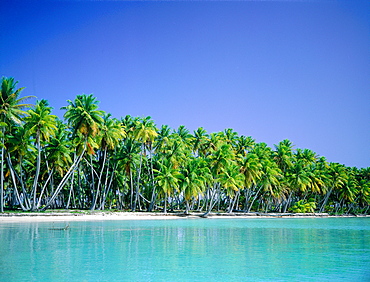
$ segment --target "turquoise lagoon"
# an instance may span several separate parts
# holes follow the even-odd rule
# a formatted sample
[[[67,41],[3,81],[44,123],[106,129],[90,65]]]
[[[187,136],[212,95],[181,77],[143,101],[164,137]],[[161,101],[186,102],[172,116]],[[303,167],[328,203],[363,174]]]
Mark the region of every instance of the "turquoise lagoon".
[[[66,223],[56,222],[10,223],[0,223],[0,281],[370,281],[370,218],[311,218],[241,219],[237,218],[213,219],[190,219],[70,222],[69,230],[51,230],[51,228],[64,227]]]

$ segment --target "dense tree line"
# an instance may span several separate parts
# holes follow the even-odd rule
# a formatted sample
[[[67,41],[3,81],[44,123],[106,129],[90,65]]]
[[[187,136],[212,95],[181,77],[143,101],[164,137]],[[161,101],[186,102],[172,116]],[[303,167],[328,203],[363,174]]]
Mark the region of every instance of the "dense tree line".
[[[370,168],[359,169],[329,162],[308,149],[293,149],[293,144],[287,139],[271,148],[264,143],[258,143],[251,137],[240,136],[230,128],[216,133],[207,133],[205,129],[199,128],[191,134],[183,125],[174,130],[165,125],[158,129],[150,117],[136,117],[126,116],[119,120],[98,109],[98,102],[93,95],[79,95],[72,101],[68,99],[63,122],[52,114],[52,109],[46,100],[38,100],[35,105],[25,104],[25,100],[32,97],[19,97],[23,88],[16,88],[17,82],[12,78],[2,77],[0,109],[1,142],[0,209],[21,209],[25,211],[40,211],[52,208],[101,210],[108,209],[139,211],[173,210],[196,211],[207,213],[212,211],[281,212],[369,213],[370,197]]]

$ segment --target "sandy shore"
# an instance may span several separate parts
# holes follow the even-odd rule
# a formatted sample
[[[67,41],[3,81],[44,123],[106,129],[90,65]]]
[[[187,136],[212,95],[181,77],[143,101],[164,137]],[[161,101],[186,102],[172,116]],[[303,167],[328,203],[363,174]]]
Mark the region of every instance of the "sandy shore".
[[[188,215],[184,215],[183,213],[169,213],[165,214],[161,213],[133,212],[100,212],[59,212],[37,213],[4,213],[0,214],[0,223],[13,222],[53,222],[90,221],[117,220],[165,220],[185,218],[195,219],[198,218],[202,218],[203,213],[192,213]],[[250,219],[255,218],[301,218],[324,217],[357,217],[355,216],[330,216],[326,213],[293,214],[287,213],[286,214],[274,213],[267,214],[259,213],[211,213],[206,217],[210,219],[225,218],[246,218]],[[364,217],[370,217],[370,216],[361,216]]]

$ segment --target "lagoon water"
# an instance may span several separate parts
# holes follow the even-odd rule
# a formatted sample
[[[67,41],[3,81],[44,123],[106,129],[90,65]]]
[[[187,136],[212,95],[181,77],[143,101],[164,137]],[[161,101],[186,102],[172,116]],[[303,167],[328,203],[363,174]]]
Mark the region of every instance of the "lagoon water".
[[[65,227],[65,223],[57,222],[11,223],[0,223],[0,281],[370,281],[370,218],[312,218],[242,219],[236,218],[214,219],[203,219],[150,220],[70,222],[69,230],[51,230],[51,228]]]

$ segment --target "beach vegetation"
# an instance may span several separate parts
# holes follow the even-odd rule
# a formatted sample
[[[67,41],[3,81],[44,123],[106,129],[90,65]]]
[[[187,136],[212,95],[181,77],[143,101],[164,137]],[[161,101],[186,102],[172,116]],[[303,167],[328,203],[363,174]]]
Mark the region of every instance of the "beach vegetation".
[[[133,117],[129,115],[117,119],[99,108],[99,101],[91,94],[78,94],[74,100],[67,100],[63,120],[51,113],[53,109],[45,99],[37,100],[35,105],[24,103],[33,96],[20,97],[23,88],[17,88],[17,82],[12,78],[2,77],[1,82],[0,105],[0,169],[0,212],[15,210],[39,212],[51,209],[66,209],[74,212],[102,210],[133,211],[201,213],[205,216],[211,212],[316,213],[351,214],[370,214],[370,168],[348,167],[342,164],[330,162],[309,149],[296,148],[292,141],[286,139],[271,147],[262,142],[256,142],[253,137],[240,135],[230,128],[220,132],[208,133],[202,126],[191,132],[183,125],[173,130],[167,125],[157,126],[151,117]]]

